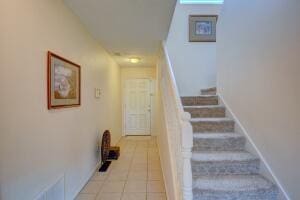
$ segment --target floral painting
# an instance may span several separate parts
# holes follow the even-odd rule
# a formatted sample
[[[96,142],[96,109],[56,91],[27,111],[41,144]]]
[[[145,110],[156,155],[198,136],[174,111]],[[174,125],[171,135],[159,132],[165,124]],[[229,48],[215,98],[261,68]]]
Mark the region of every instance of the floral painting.
[[[80,66],[68,60],[50,52],[48,52],[48,108],[50,109],[66,107],[80,106]]]
[[[64,66],[60,65],[55,65],[54,68],[54,94],[56,99],[75,99],[76,97],[76,72],[73,70]]]

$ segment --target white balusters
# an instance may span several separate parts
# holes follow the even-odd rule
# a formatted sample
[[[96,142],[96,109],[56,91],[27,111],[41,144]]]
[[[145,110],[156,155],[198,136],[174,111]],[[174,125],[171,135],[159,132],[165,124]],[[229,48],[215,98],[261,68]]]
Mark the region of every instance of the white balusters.
[[[193,132],[192,127],[190,122],[191,116],[190,114],[186,112],[182,114],[182,124],[181,128],[182,138],[182,146],[183,166],[183,199],[186,200],[192,200],[193,198],[193,193],[192,188],[193,190],[192,181],[192,176],[191,159],[192,155],[193,139]]]

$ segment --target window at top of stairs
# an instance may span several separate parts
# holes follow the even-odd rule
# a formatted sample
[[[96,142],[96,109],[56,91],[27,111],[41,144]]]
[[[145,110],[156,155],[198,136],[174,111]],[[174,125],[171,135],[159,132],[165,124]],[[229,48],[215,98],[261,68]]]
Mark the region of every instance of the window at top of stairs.
[[[183,4],[223,4],[224,0],[180,0],[180,3]]]

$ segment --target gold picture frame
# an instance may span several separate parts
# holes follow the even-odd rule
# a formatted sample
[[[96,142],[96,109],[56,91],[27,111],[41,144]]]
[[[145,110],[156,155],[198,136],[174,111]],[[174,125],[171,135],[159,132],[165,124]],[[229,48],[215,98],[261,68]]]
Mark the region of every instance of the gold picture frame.
[[[72,107],[81,106],[81,66],[62,57],[49,51],[48,54],[48,71],[47,69],[48,75],[47,81],[48,83],[48,109],[56,109],[68,107]]]

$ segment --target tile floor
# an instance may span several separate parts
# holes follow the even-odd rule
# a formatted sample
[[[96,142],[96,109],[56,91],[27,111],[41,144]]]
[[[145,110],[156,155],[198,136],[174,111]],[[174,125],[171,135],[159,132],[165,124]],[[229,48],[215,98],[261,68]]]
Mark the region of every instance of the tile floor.
[[[76,200],[166,200],[165,190],[157,146],[156,137],[133,136],[121,138],[121,142],[117,145],[121,147],[121,156],[117,161],[113,161],[108,171],[104,173],[96,172],[77,197]]]

